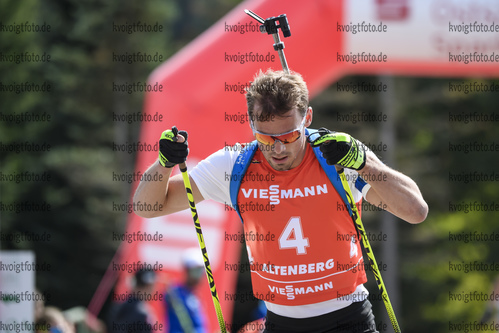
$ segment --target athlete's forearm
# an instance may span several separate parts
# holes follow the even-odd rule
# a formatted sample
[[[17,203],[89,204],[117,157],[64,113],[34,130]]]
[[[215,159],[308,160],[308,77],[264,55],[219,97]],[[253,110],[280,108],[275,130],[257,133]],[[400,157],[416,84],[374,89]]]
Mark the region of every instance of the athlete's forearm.
[[[152,176],[158,174],[157,178],[161,178],[161,180],[153,181],[142,180],[139,184],[133,198],[134,204],[139,202],[155,205],[159,208],[153,211],[135,211],[136,214],[142,217],[149,218],[175,213],[189,208],[189,204],[183,179],[181,174],[171,175],[173,168],[165,168],[156,161],[145,173],[144,180],[149,173]],[[198,203],[204,200],[204,199],[194,180],[189,176],[194,201]],[[141,207],[139,204],[135,206]]]
[[[166,196],[168,189],[168,184],[173,168],[165,168],[157,161],[150,166],[144,174],[143,179],[139,184],[134,194],[133,201],[135,203],[141,202],[141,203],[153,205],[158,204],[159,207],[166,207]],[[134,212],[141,217],[149,218],[164,215],[161,211],[136,211]],[[148,175],[150,175],[152,179],[157,179],[150,181],[146,180]]]
[[[370,150],[367,154],[366,166],[358,172],[365,177],[364,178],[369,180],[368,182],[371,186],[366,198],[371,203],[381,203],[386,204],[387,210],[402,219],[410,223],[419,223],[425,220],[428,213],[428,205],[424,200],[420,191],[416,183],[409,177],[401,173],[390,168],[381,162],[377,156]]]

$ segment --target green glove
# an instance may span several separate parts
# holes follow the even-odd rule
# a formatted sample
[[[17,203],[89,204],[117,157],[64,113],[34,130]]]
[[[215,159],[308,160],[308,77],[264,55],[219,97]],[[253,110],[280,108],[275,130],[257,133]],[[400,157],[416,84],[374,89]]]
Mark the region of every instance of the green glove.
[[[320,146],[320,149],[326,161],[330,165],[337,165],[352,169],[359,170],[365,166],[366,160],[366,152],[367,148],[364,144],[345,133],[339,132],[333,132],[325,128],[318,129],[318,131],[321,136],[312,142],[312,147]]]
[[[186,131],[178,131],[175,126],[170,130],[165,130],[162,134],[159,141],[159,163],[163,166],[169,168],[173,167],[177,164],[185,162],[189,151],[188,146],[187,140],[187,136],[188,136]],[[181,134],[186,140],[182,143],[177,142],[177,134]]]

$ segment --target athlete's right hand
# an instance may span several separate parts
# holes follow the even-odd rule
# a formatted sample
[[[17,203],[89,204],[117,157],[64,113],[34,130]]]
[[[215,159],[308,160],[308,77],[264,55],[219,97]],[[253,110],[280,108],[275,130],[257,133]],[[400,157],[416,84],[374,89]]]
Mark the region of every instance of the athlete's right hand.
[[[174,125],[172,129],[166,130],[161,135],[159,142],[159,163],[163,166],[167,168],[171,168],[178,164],[185,162],[189,152],[187,140],[188,135],[186,131],[178,131]],[[177,133],[184,137],[184,141],[179,143]]]

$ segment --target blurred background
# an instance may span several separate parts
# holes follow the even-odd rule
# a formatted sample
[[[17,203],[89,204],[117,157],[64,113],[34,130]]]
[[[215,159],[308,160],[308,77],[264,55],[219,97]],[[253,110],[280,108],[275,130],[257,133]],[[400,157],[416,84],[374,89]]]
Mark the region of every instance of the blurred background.
[[[51,25],[50,32],[26,33],[0,31],[0,56],[24,52],[51,55],[50,62],[12,62],[1,57],[0,122],[0,203],[1,252],[28,250],[36,256],[36,263],[46,265],[36,271],[34,283],[45,299],[45,305],[65,310],[88,307],[121,242],[112,235],[125,232],[130,213],[113,209],[113,203],[129,201],[133,182],[115,180],[114,173],[134,173],[137,155],[113,151],[113,142],[133,142],[138,140],[141,122],[117,121],[116,115],[142,111],[144,103],[144,93],[112,94],[111,82],[145,82],[153,70],[211,26],[241,2],[235,0],[107,1],[45,0],[0,1],[0,25],[32,22]],[[428,218],[421,225],[412,225],[396,220],[397,230],[382,212],[367,207],[363,218],[366,229],[374,234],[385,233],[390,239],[389,245],[376,239],[371,241],[378,263],[390,263],[384,275],[403,332],[440,332],[453,330],[454,324],[499,321],[493,285],[499,270],[499,214],[497,208],[484,210],[483,205],[495,207],[499,204],[498,150],[467,151],[454,145],[473,143],[498,144],[499,91],[453,91],[452,85],[499,84],[499,80],[478,75],[471,77],[410,77],[372,74],[341,77],[312,98],[310,104],[314,109],[313,128],[323,127],[349,133],[365,142],[386,143],[388,148],[378,152],[385,162],[415,180],[430,208]],[[164,31],[145,35],[113,32],[113,22],[159,22]],[[162,55],[157,61],[129,63],[114,57],[133,50]],[[49,86],[49,91],[30,92],[10,90],[23,82]],[[387,94],[353,90],[354,86],[387,84]],[[20,143],[50,145],[50,150],[27,149],[18,152],[14,147]],[[385,321],[383,301],[372,299],[377,321]],[[111,306],[110,292],[96,317],[104,322]],[[17,118],[22,115],[51,115],[50,120],[33,121]],[[248,286],[249,272],[240,273],[238,288],[243,291]],[[231,322],[244,323],[244,317],[237,303]],[[372,273],[368,272],[368,289],[374,295],[378,291]],[[39,209],[12,210],[13,205],[26,202]],[[499,52],[497,33],[490,37],[491,49]],[[499,13],[495,6],[490,15],[499,23]],[[31,180],[15,177],[26,172],[33,175]],[[86,323],[95,331],[104,330],[99,325]],[[384,113],[389,121],[372,120]],[[1,306],[8,307],[10,302],[3,296]],[[48,241],[35,235],[52,235]],[[4,291],[5,280],[0,280],[0,291]],[[480,118],[465,116],[478,112]],[[16,240],[16,235],[32,235]],[[270,44],[270,37],[262,36]],[[165,128],[173,125],[165,121]]]

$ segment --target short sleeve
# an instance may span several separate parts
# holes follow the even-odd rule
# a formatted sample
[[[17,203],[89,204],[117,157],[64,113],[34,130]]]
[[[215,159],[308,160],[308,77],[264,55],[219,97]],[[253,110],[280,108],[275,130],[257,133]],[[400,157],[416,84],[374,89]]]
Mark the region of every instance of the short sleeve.
[[[204,199],[210,199],[221,203],[230,205],[230,185],[231,173],[235,162],[242,148],[241,144],[237,144],[233,146],[227,146],[217,151],[200,162],[190,171],[190,175],[203,196]]]

